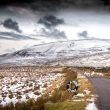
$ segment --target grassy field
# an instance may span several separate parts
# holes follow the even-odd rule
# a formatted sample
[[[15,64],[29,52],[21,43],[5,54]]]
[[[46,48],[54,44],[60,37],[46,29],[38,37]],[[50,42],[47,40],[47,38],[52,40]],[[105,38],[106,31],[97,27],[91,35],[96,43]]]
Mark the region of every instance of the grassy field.
[[[45,105],[45,110],[85,110],[85,108],[88,102],[87,99],[90,98],[92,97],[90,96],[94,93],[94,89],[91,84],[87,79],[86,77],[82,76],[79,75],[72,70],[68,68],[64,68],[62,72],[65,73],[65,79],[64,84],[60,87],[58,91],[54,92],[52,99],[49,104],[48,101]],[[75,94],[69,93],[66,91],[65,86],[68,81],[72,79],[78,81],[80,81],[78,82],[82,85],[79,88],[78,93],[83,93],[86,95],[83,97],[77,97],[77,99],[74,99]],[[88,90],[92,93],[88,94],[84,93],[85,88],[86,89]]]
[[[52,94],[51,95],[51,96],[47,93],[43,95],[36,100],[32,99],[29,99],[28,101],[21,103],[16,103],[15,105],[13,104],[12,103],[4,107],[2,106],[0,106],[0,110],[85,110],[85,108],[88,102],[87,103],[87,99],[91,97],[92,94],[93,88],[90,82],[84,77],[79,75],[70,68],[69,67],[66,67],[62,68],[61,74],[65,75],[64,76],[64,79],[62,85],[58,88],[54,89]],[[75,93],[69,93],[66,89],[66,85],[70,80],[74,80],[79,82],[81,84],[79,88],[78,93],[84,94],[84,97],[80,97],[74,98],[74,95],[75,97],[77,93],[73,94]],[[86,94],[84,90],[86,89],[89,90],[91,92],[90,94]]]
[[[86,107],[87,103],[83,101],[84,102],[74,102],[70,101],[72,102],[66,101],[62,102],[54,103],[47,103],[45,106],[45,110],[85,110],[85,105]]]

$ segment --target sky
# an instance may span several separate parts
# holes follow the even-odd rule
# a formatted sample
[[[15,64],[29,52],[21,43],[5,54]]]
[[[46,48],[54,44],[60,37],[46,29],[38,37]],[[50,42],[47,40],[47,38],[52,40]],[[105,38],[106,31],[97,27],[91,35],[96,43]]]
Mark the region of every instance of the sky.
[[[59,41],[72,40],[93,39],[110,39],[109,35],[110,35],[110,6],[110,2],[107,0],[55,0],[2,0],[4,1],[0,1],[0,54],[4,54],[8,52],[13,52],[20,49],[27,48],[33,45],[36,45],[44,43]]]

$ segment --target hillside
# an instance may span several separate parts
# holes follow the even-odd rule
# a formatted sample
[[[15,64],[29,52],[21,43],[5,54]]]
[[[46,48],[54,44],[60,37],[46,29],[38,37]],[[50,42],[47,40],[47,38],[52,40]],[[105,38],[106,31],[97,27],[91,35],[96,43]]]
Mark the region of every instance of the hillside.
[[[6,54],[0,56],[0,63],[1,65],[5,64],[18,65],[40,65],[44,64],[53,65],[60,65],[83,66],[99,66],[97,67],[104,66],[108,66],[110,65],[109,61],[110,63],[109,55],[110,57],[110,40],[92,39],[85,39],[87,40],[62,41],[49,43],[45,44],[37,45],[32,46],[26,49],[20,50],[12,53]]]

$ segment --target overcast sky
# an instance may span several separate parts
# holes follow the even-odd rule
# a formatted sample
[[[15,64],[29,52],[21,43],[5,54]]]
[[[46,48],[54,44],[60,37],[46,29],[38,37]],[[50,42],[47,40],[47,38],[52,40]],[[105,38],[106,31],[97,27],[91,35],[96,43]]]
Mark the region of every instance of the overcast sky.
[[[103,39],[110,39],[110,9],[110,2],[107,0],[58,0],[52,1],[54,0],[20,0],[3,0],[5,1],[0,1],[0,7],[1,5],[0,12],[0,54],[7,53],[5,52],[10,52],[24,48],[28,47],[29,46],[41,43],[45,43],[53,41],[66,40],[76,40],[96,38]]]

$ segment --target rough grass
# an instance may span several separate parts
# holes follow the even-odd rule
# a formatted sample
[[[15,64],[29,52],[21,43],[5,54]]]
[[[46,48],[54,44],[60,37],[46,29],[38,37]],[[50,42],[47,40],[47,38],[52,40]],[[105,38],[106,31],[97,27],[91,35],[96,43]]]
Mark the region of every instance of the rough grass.
[[[67,83],[71,80],[76,80],[77,82],[77,73],[73,71],[73,70],[68,67],[65,67],[64,69],[63,67],[62,74],[66,75],[65,76],[65,80],[61,87],[54,90],[54,91],[52,95],[53,96],[49,96],[48,94],[43,95],[42,97],[38,98],[39,99],[35,101],[34,99],[30,99],[26,102],[20,103],[16,103],[15,106],[12,104],[5,106],[7,107],[0,106],[0,110],[85,110],[85,105],[86,107],[87,103],[86,101],[76,101],[78,102],[72,101],[72,99],[74,95],[73,93],[68,93],[65,86],[66,86]],[[83,85],[85,88],[85,86],[84,82],[80,82],[83,83],[80,88],[79,91],[82,92],[83,88],[84,90]],[[91,86],[87,84],[86,84],[87,87]]]
[[[68,93],[65,88],[65,86],[68,82],[68,81],[72,80],[76,80],[77,82],[77,73],[73,71],[73,70],[68,67],[64,68],[62,72],[65,74],[65,80],[62,86],[57,90],[56,90],[50,100],[52,101],[49,103],[47,102],[45,105],[45,110],[85,110],[86,104],[87,106],[87,101],[73,101],[73,99],[72,99],[74,95],[73,93]],[[82,90],[85,88],[80,88],[81,93],[82,91]],[[82,86],[86,87],[83,85],[82,85]],[[88,86],[90,86],[89,84]]]
[[[45,106],[45,110],[85,110],[86,102],[74,102],[70,101],[72,102],[66,101],[62,102],[56,103],[47,103]]]
[[[80,80],[81,87],[80,85],[78,92],[80,92],[80,93],[84,91],[82,90],[88,89],[90,92],[91,90],[91,92],[93,95],[95,91],[93,85],[92,87],[91,81],[90,83],[86,77],[84,78],[80,79],[82,78],[77,79]]]
[[[51,96],[49,100],[54,103],[59,102],[60,102],[64,101],[68,99],[72,99],[72,98],[74,94],[72,93],[68,93],[66,89],[66,84],[71,80],[77,80],[77,73],[73,71],[73,70],[68,67],[64,67],[66,68],[63,68],[62,72],[65,76],[65,80],[62,86],[58,89],[56,89],[52,95],[52,98]]]

